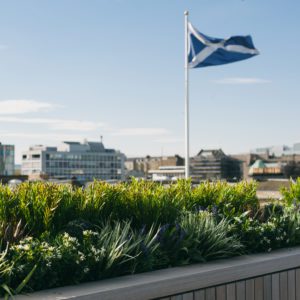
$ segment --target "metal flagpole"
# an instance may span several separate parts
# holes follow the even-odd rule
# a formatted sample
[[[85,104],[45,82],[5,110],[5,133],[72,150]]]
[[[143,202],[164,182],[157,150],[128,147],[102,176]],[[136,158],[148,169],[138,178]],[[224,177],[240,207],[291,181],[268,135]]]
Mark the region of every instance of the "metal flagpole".
[[[185,10],[184,14],[185,18],[185,67],[184,65],[185,71],[185,178],[188,179],[190,174],[189,173],[189,80],[188,59],[188,18],[189,12]]]

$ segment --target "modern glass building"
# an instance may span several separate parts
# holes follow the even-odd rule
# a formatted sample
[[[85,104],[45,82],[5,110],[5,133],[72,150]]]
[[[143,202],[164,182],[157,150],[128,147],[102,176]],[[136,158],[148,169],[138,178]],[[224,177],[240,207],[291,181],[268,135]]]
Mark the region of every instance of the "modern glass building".
[[[22,174],[30,176],[35,175],[47,178],[64,179],[71,179],[75,178],[80,181],[90,181],[94,179],[107,180],[124,180],[124,169],[125,155],[120,152],[113,149],[106,149],[102,142],[91,142],[85,141],[84,143],[74,142],[64,142],[58,147],[46,147],[41,145],[30,147],[28,151],[24,152],[22,156]]]
[[[14,174],[15,154],[15,152],[14,145],[4,145],[0,143],[0,175],[9,176],[15,175]]]

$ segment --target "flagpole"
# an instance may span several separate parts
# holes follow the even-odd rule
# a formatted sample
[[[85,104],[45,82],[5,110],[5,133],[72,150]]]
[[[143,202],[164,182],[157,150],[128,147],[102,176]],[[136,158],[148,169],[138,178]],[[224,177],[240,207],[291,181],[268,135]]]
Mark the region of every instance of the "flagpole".
[[[189,12],[185,10],[184,14],[185,18],[185,67],[184,65],[185,71],[185,178],[188,179],[190,175],[189,168],[189,80],[188,59],[188,18]]]

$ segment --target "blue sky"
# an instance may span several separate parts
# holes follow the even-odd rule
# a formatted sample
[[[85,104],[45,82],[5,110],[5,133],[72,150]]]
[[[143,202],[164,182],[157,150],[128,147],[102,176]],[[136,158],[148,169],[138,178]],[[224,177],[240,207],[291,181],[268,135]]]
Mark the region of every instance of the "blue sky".
[[[105,146],[119,149],[128,156],[184,154],[184,10],[190,10],[190,20],[198,30],[210,36],[221,37],[251,34],[255,45],[262,54],[249,60],[223,66],[190,70],[190,117],[191,155],[195,155],[200,148],[221,148],[227,153],[237,153],[246,152],[255,147],[299,142],[300,83],[300,5],[299,1],[283,0],[197,0],[192,1],[166,0],[137,1],[131,0],[109,0],[87,1],[81,0],[15,1],[0,1],[0,142],[16,144],[16,161],[20,163],[20,152],[33,144],[57,145],[63,140],[99,140],[102,134]]]

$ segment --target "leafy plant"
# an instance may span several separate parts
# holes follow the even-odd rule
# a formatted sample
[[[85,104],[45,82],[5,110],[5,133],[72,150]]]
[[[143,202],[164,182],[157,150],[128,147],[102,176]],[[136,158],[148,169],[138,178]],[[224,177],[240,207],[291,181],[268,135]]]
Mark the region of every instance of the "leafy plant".
[[[12,222],[8,223],[4,222],[4,221],[0,223],[0,238],[1,238],[3,242],[2,243],[8,244],[7,243],[11,244],[15,243],[19,241],[26,236],[26,225],[22,226],[22,220],[20,220],[16,223],[15,224],[13,219]],[[1,244],[0,246],[0,251],[1,249]]]
[[[13,267],[13,263],[6,258],[8,249],[8,243],[6,249],[2,252],[0,254],[0,295],[4,295],[4,299],[8,299],[14,295],[19,294],[27,284],[31,278],[37,267],[37,265],[35,265],[32,269],[21,282],[15,289],[11,287],[5,282],[11,273]]]
[[[259,207],[259,203],[256,194],[256,184],[254,181],[250,182],[242,181],[244,182],[237,183],[233,185],[226,182],[214,182],[216,183],[205,182],[198,185],[192,192],[192,200],[187,207],[189,211],[199,211],[205,209],[207,209],[211,211],[217,209],[220,218],[230,218],[237,216],[246,211],[250,210],[253,214],[257,211]],[[192,207],[190,206],[192,203]]]
[[[232,232],[240,237],[241,242],[245,245],[247,252],[258,252],[271,251],[271,250],[283,247],[299,245],[300,243],[300,213],[298,207],[282,207],[278,205],[270,205],[266,210],[265,214],[268,216],[264,219],[257,217],[253,218],[249,216],[249,212],[247,212],[238,217],[234,217],[234,223],[232,227]]]
[[[179,223],[174,226],[165,225],[160,230],[158,236],[162,252],[165,253],[165,259],[168,260],[170,265],[178,265],[196,262],[203,262],[208,260],[228,257],[241,254],[243,251],[243,246],[235,235],[229,235],[229,223],[225,220],[217,222],[212,214],[207,212],[201,212],[199,213],[187,213],[183,215]]]
[[[219,222],[218,223],[211,213],[204,212],[197,214],[188,214],[184,215],[181,221],[181,226],[189,238],[186,248],[188,249],[188,255],[191,262],[198,262],[221,258],[229,257],[242,254],[243,252],[243,246],[235,235],[229,235],[229,223],[224,219]]]
[[[294,182],[290,181],[290,185],[289,188],[284,187],[280,190],[283,197],[284,202],[288,205],[292,205],[295,204],[299,205],[300,203],[300,177],[298,178],[297,178],[296,182]]]

